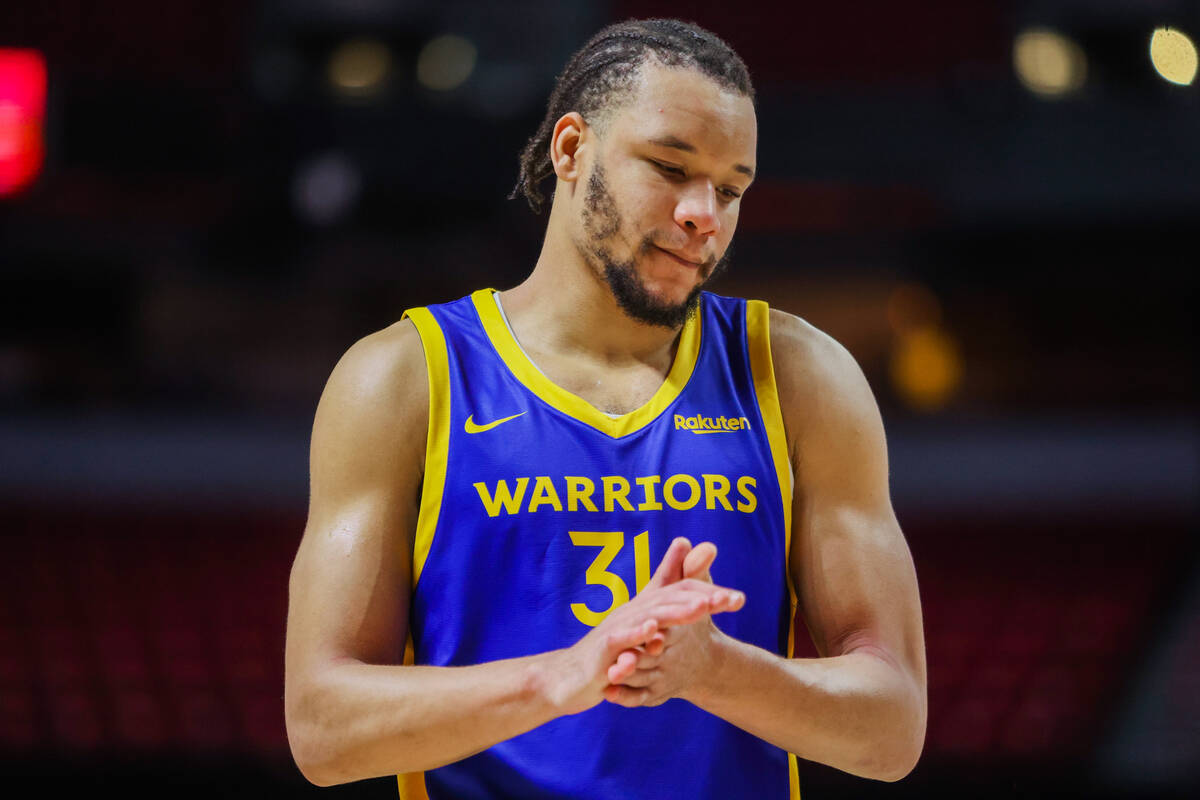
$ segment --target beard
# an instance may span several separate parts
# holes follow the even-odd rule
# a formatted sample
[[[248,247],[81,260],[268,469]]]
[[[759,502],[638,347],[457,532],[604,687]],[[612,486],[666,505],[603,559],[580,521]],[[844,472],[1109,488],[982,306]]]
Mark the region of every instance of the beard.
[[[703,278],[680,303],[663,302],[652,294],[636,270],[638,262],[649,256],[657,249],[652,236],[645,236],[628,260],[618,260],[602,242],[612,238],[621,230],[621,219],[614,198],[608,188],[602,167],[598,162],[588,181],[582,217],[583,225],[588,241],[577,245],[582,255],[604,280],[621,310],[629,317],[640,322],[674,330],[680,328],[698,309],[701,292],[727,269],[732,255],[732,246],[728,247],[720,259],[710,259],[699,266]]]

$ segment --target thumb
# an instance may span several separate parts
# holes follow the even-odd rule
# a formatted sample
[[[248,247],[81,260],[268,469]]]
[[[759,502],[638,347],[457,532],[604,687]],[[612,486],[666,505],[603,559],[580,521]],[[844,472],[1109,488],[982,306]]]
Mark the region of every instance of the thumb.
[[[647,588],[661,587],[681,580],[684,576],[683,565],[686,557],[691,550],[691,544],[689,540],[683,537],[678,537],[673,540],[658,567],[648,583]]]
[[[684,559],[682,567],[682,577],[687,578],[695,578],[712,583],[712,579],[709,570],[717,555],[717,548],[712,542],[702,542],[690,550]]]

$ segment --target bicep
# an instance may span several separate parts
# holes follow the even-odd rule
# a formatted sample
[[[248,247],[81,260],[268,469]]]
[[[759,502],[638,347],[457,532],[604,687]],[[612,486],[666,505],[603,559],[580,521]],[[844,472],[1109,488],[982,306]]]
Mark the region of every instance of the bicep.
[[[370,663],[400,663],[406,636],[411,563],[411,536],[416,523],[425,419],[424,363],[417,343],[401,341],[399,357],[379,341],[352,348],[334,370],[316,413],[311,451],[311,487],[309,517],[290,577],[286,669],[293,680],[337,660],[352,659]]]
[[[782,341],[778,358],[780,390],[795,476],[792,541],[789,564],[802,613],[820,655],[834,656],[867,646],[903,664],[908,671],[924,675],[924,649],[921,616],[914,564],[890,502],[886,445],[881,418],[867,381],[851,356],[840,345],[813,329],[805,329]]]

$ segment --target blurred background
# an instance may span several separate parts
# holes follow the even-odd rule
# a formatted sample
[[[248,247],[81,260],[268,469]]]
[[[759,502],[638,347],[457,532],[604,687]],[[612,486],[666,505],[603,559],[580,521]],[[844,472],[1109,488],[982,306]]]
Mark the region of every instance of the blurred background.
[[[1200,221],[1200,95],[1194,83],[1200,4],[1178,0],[1059,0],[936,2],[726,2],[375,0],[7,1],[0,9],[0,767],[8,785],[193,796],[395,796],[387,778],[324,791],[307,786],[290,761],[282,722],[282,661],[287,573],[306,519],[308,428],[324,381],[346,347],[415,306],[518,283],[533,266],[546,222],[506,196],[516,177],[518,151],[539,122],[557,69],[602,24],[632,16],[682,16],[716,31],[744,56],[759,89],[759,180],[744,202],[733,267],[717,291],[766,299],[830,332],[854,353],[871,381],[888,427],[894,501],[918,566],[928,636],[930,719],[924,759],[903,783],[874,784],[802,763],[804,796],[1183,797],[1200,787],[1200,573],[1197,546],[1196,236]]]

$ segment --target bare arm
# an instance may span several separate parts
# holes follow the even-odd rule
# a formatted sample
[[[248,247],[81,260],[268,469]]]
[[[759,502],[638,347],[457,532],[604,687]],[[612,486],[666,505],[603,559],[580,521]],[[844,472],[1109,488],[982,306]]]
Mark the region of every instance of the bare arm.
[[[788,659],[735,640],[703,621],[668,634],[666,651],[659,658],[644,658],[639,666],[677,677],[660,685],[744,729],[797,755],[864,777],[895,781],[911,771],[922,750],[926,716],[926,689],[923,633],[914,566],[890,503],[883,427],[872,394],[857,364],[839,344],[792,316],[772,311],[772,350],[795,478],[790,571],[798,591],[800,606],[821,658]],[[625,705],[662,701],[651,680],[635,675],[624,684],[651,688],[648,695],[624,694]]]
[[[651,641],[660,622],[679,624],[740,605],[741,597],[692,580],[669,585],[659,577],[659,591],[624,605],[570,649],[466,667],[399,666],[406,637],[411,583],[412,534],[416,524],[427,427],[428,387],[420,341],[411,323],[403,322],[362,340],[348,351],[330,377],[316,414],[311,447],[311,489],[309,519],[291,573],[286,652],[285,707],[289,741],[298,766],[309,780],[323,785],[432,768],[463,758],[563,714],[577,713],[601,701],[609,670],[623,650]],[[663,570],[680,571],[684,552],[682,546],[664,559]]]

